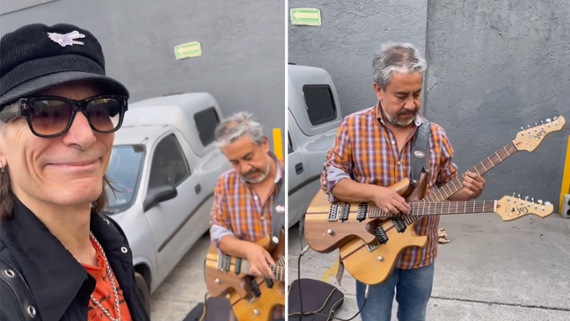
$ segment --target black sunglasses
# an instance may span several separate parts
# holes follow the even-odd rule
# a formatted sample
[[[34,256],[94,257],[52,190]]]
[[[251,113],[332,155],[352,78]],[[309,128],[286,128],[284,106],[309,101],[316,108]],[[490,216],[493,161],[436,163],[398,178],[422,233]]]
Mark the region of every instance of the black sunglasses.
[[[0,119],[5,123],[21,115],[26,118],[30,129],[34,135],[45,138],[50,138],[60,136],[64,134],[69,130],[78,111],[84,114],[93,130],[100,133],[110,133],[114,132],[120,128],[123,121],[125,111],[128,110],[127,97],[123,96],[107,95],[88,98],[80,101],[56,96],[41,96],[37,97],[23,98],[3,108],[0,112]]]

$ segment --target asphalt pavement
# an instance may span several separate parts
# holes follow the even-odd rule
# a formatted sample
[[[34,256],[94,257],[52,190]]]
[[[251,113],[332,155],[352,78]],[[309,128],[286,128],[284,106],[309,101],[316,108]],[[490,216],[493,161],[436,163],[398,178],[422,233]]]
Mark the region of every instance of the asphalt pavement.
[[[161,285],[156,290],[152,295],[151,308],[151,321],[179,321],[183,320],[190,310],[199,303],[204,301],[204,296],[206,293],[206,287],[204,279],[203,265],[210,242],[208,234],[204,234],[198,241],[186,254]]]
[[[570,220],[562,218],[557,213],[543,219],[535,216],[526,216],[510,222],[503,222],[499,216],[493,213],[480,214],[458,215],[442,217],[440,226],[445,227],[451,242],[439,245],[439,254],[436,260],[434,286],[427,310],[427,320],[467,320],[471,321],[508,320],[570,321]],[[345,302],[335,315],[345,319],[354,316],[358,311],[355,298],[355,281],[346,270],[339,286],[329,269],[337,259],[338,251],[322,254],[310,250],[301,258],[301,278],[325,279],[340,288],[345,293]],[[297,259],[301,248],[298,229],[297,225],[289,230],[289,282],[297,277]],[[396,320],[397,303],[394,303],[392,320]]]
[[[445,227],[451,242],[439,245],[439,253],[436,261],[434,287],[427,311],[429,320],[464,320],[475,321],[513,320],[570,321],[570,219],[563,219],[557,213],[543,219],[533,216],[526,216],[511,222],[503,222],[498,215],[491,213],[441,217],[441,226]],[[186,255],[165,281],[152,295],[151,316],[152,321],[181,321],[195,305],[203,301],[206,291],[203,274],[203,263],[209,244],[209,237],[205,234]],[[355,299],[354,280],[346,270],[339,286],[329,269],[337,259],[338,251],[327,254],[322,254],[309,250],[301,259],[301,277],[321,279],[325,276],[329,282],[339,287],[345,295],[345,302],[335,315],[345,319],[354,316],[358,310]],[[297,277],[297,261],[300,248],[298,225],[289,229],[288,284]],[[396,302],[393,309],[394,319],[397,308]]]

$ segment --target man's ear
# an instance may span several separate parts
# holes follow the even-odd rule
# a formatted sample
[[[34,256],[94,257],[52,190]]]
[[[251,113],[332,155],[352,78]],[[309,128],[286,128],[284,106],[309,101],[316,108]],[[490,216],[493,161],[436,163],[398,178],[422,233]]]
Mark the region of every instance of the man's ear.
[[[380,86],[375,81],[373,84],[373,87],[375,91],[377,97],[379,101],[383,101],[382,100],[384,93],[384,92]]]
[[[269,141],[267,136],[264,136],[263,139],[263,141],[261,145],[266,151],[269,151],[270,150],[269,145]]]

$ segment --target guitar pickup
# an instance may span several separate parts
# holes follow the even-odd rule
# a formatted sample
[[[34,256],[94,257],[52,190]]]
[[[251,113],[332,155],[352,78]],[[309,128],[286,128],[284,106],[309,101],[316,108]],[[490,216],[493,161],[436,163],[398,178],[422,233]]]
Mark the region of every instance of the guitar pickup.
[[[378,226],[374,229],[374,233],[377,239],[380,244],[384,244],[388,242],[389,239],[385,231],[382,226]]]
[[[242,258],[236,258],[235,264],[235,268],[234,268],[236,276],[237,275],[239,275],[241,271],[242,262]]]
[[[219,261],[219,269],[225,271],[225,272],[229,272],[230,270],[231,257],[227,255],[223,254],[225,255],[222,255]]]
[[[255,278],[251,278],[250,281],[250,288],[255,298],[256,297],[260,297],[261,295],[261,291],[257,282]]]
[[[406,230],[407,226],[402,217],[395,217],[391,219],[393,220],[392,221],[397,231],[397,232],[402,233]]]
[[[347,221],[349,217],[350,211],[350,203],[344,203],[341,208],[340,213],[340,221],[343,222]]]
[[[270,278],[264,277],[264,281],[267,287],[267,288],[272,289],[274,285],[273,279],[272,281]]]
[[[336,222],[338,219],[338,205],[336,202],[335,204],[331,204],[329,211],[328,220],[330,222]]]
[[[356,217],[359,222],[361,222],[366,219],[368,208],[368,203],[360,203],[358,207],[357,213],[357,217]]]

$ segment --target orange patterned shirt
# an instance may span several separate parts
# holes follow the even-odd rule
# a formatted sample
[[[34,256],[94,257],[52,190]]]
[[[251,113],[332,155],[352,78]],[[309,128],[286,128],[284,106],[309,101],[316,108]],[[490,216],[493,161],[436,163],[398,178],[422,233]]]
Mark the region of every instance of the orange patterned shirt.
[[[271,217],[271,213],[277,197],[277,188],[275,188],[264,204],[258,196],[251,185],[243,180],[236,171],[232,169],[222,174],[219,178],[216,185],[214,193],[214,201],[211,212],[211,219],[210,228],[211,240],[217,245],[224,236],[233,235],[238,239],[247,241],[254,242],[270,234],[272,226]],[[276,186],[282,178],[282,163],[278,160],[274,154],[270,152],[271,157],[277,163],[275,182]]]
[[[346,117],[339,127],[333,148],[329,151],[321,180],[323,190],[328,193],[331,201],[336,200],[330,192],[341,179],[352,179],[360,183],[377,185],[386,187],[394,184],[409,176],[411,169],[411,154],[413,141],[417,128],[422,122],[421,117],[416,117],[414,130],[399,152],[394,134],[384,125],[378,104],[376,106],[357,112]],[[430,140],[429,169],[430,173],[427,194],[455,178],[457,167],[452,161],[453,150],[443,128],[436,124],[430,122]],[[420,235],[428,235],[428,241],[425,247],[409,247],[402,252],[397,263],[398,268],[409,269],[427,266],[433,262],[437,254],[437,248],[439,216],[430,216],[419,220],[416,225],[416,232]]]
[[[92,294],[93,297],[110,313],[113,318],[117,318],[117,314],[114,302],[114,295],[111,283],[107,273],[105,262],[100,248],[92,239],[91,241],[97,252],[97,258],[98,266],[83,264],[82,265],[87,271],[96,281],[96,286]],[[101,309],[93,303],[91,299],[89,300],[88,315],[87,321],[108,321],[109,319]],[[113,275],[114,280],[117,287],[119,302],[121,316],[121,320],[126,321],[132,321],[131,316],[123,295],[123,292],[120,288],[116,277]]]

